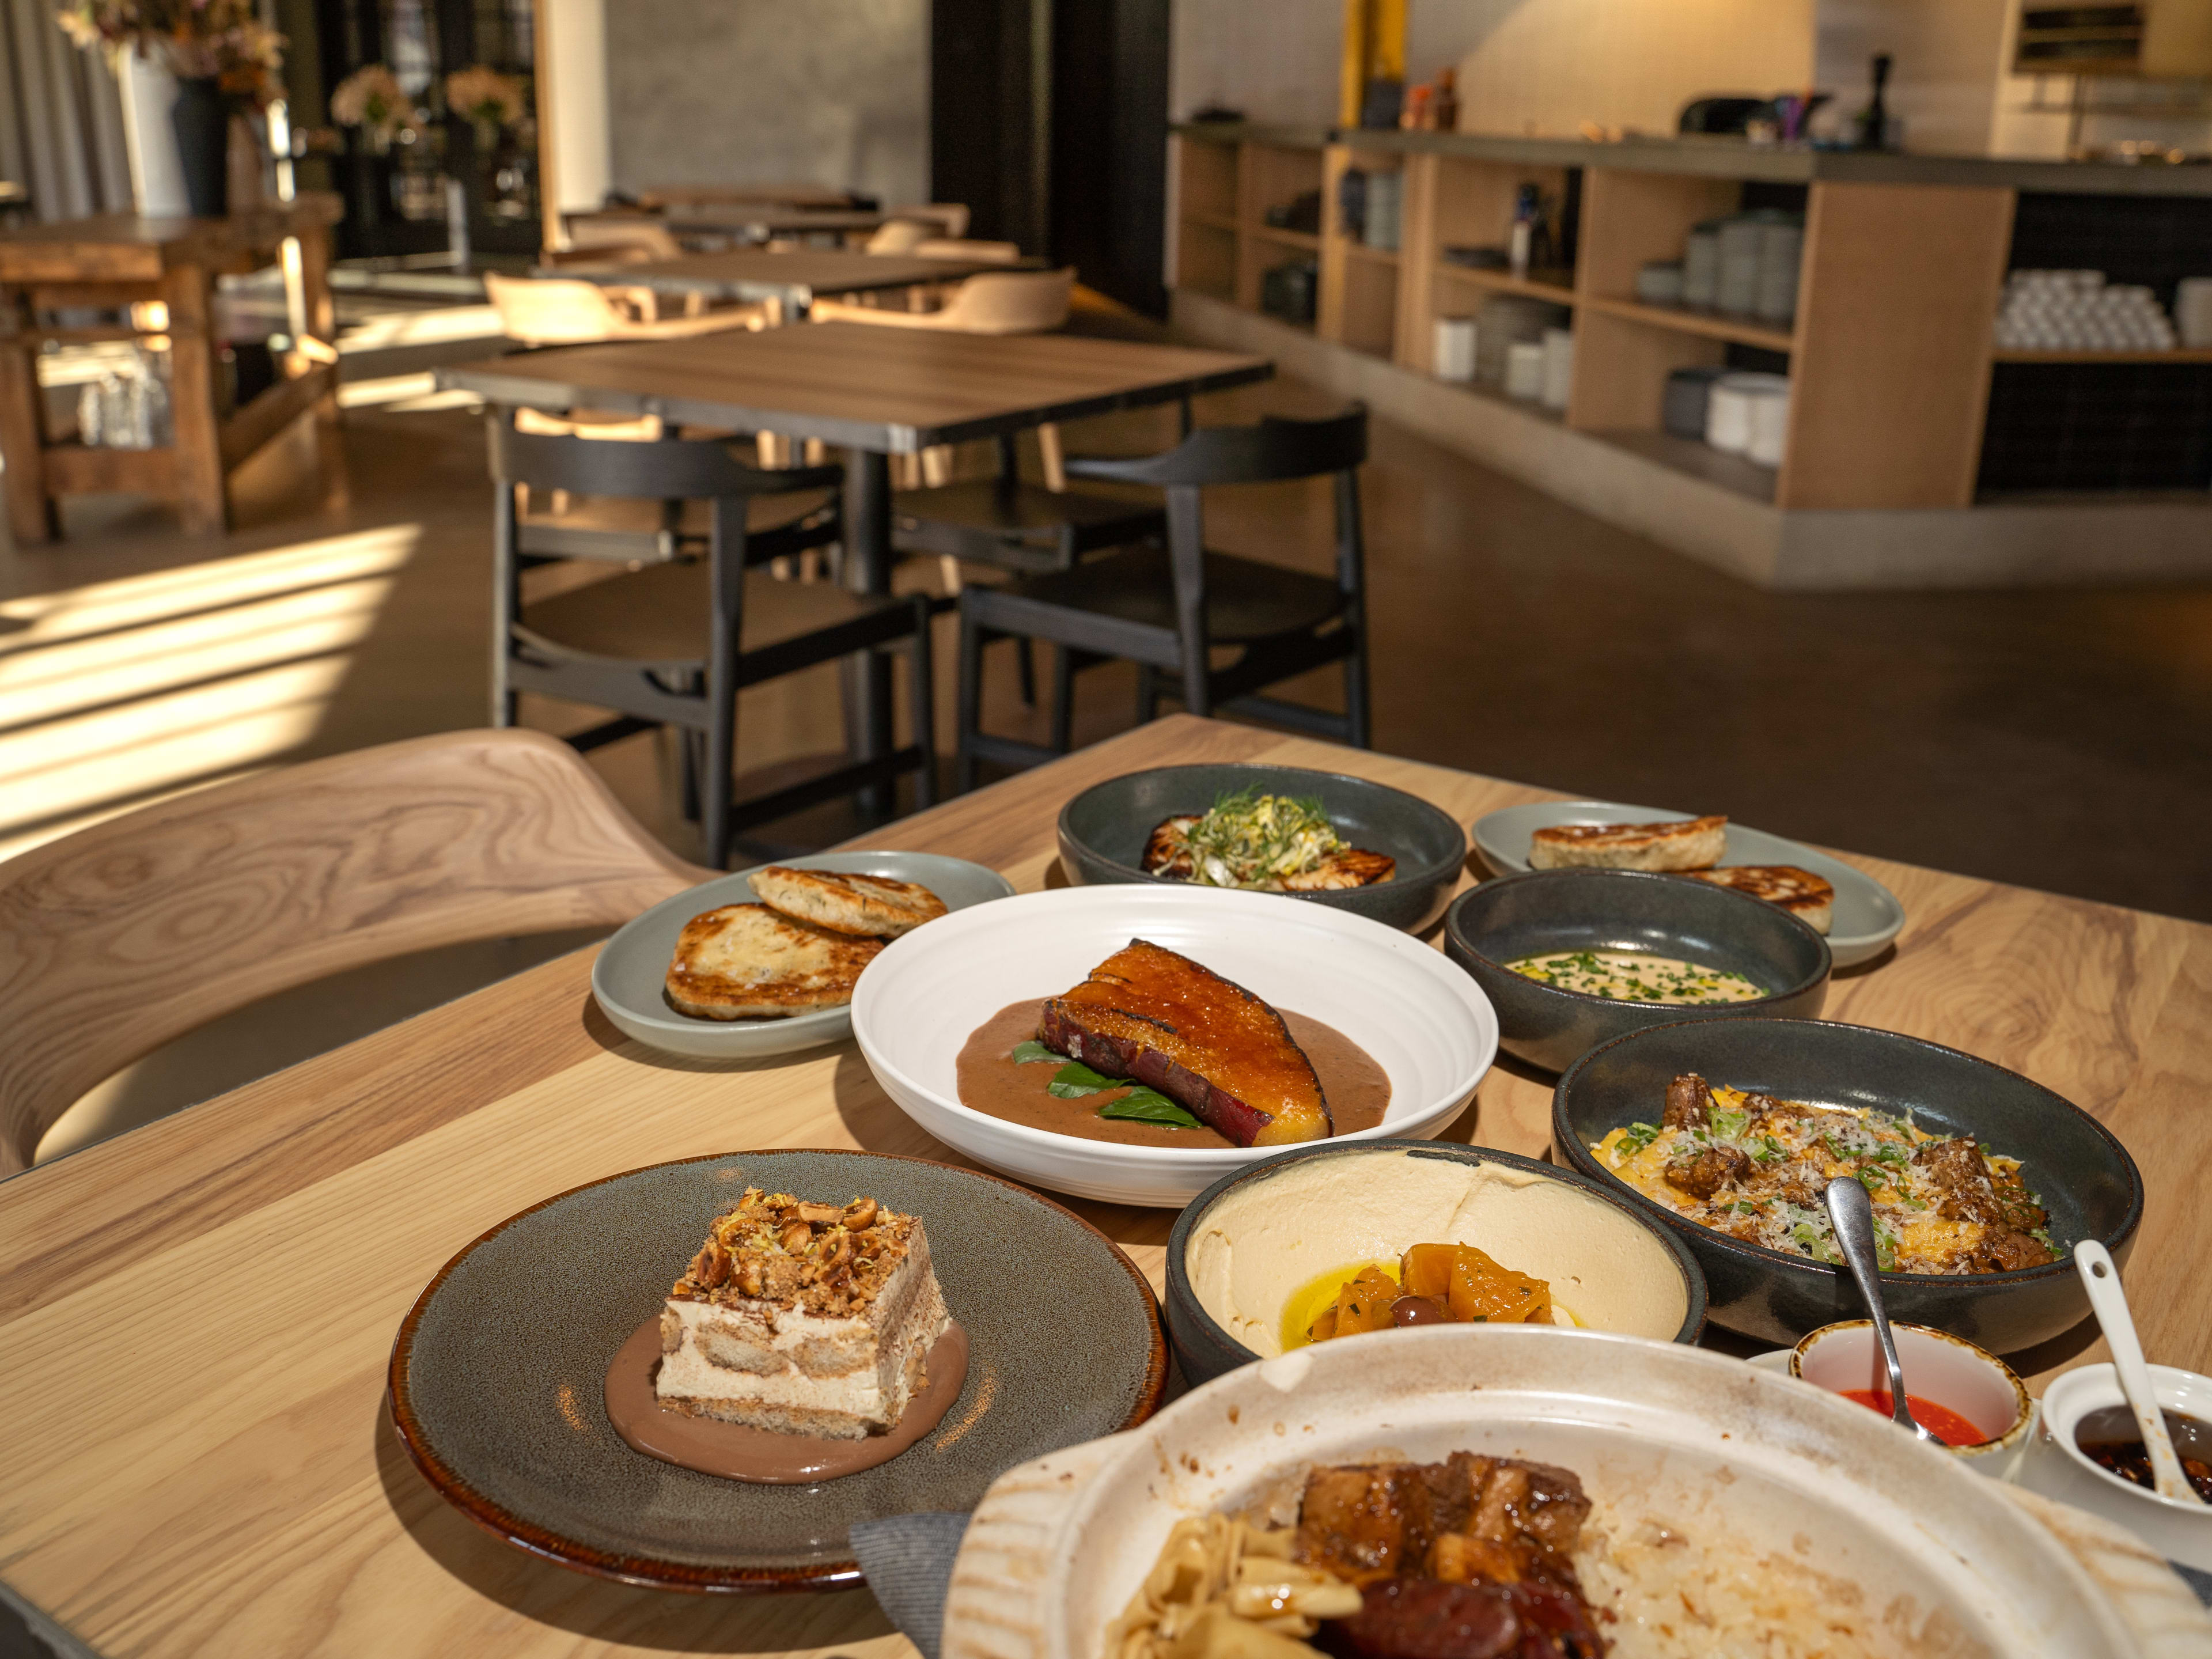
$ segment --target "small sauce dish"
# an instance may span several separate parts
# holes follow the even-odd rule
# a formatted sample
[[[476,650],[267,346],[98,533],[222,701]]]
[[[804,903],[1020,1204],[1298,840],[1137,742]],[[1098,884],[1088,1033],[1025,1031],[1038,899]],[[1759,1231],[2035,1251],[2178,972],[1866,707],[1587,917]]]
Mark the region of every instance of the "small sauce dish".
[[[2081,1449],[2077,1437],[2086,1421],[2128,1407],[2112,1365],[2100,1363],[2069,1371],[2050,1382],[2041,1403],[2041,1426],[2027,1448],[2015,1480],[2033,1492],[2091,1511],[2128,1528],[2169,1559],[2205,1571],[2212,1571],[2212,1507],[2163,1497],[2100,1466]],[[2155,1364],[2148,1367],[2160,1406],[2167,1412],[2212,1424],[2212,1377]]]
[[[1984,1437],[1976,1444],[1946,1444],[1944,1449],[1979,1473],[1998,1479],[2009,1479],[2031,1436],[2037,1410],[2021,1379],[2004,1362],[1972,1343],[1926,1326],[1898,1322],[1893,1326],[1909,1402],[1926,1401]],[[1805,1335],[1790,1352],[1790,1374],[1838,1395],[1869,1395],[1886,1415],[1888,1389],[1883,1362],[1870,1321],[1854,1320],[1826,1325]]]

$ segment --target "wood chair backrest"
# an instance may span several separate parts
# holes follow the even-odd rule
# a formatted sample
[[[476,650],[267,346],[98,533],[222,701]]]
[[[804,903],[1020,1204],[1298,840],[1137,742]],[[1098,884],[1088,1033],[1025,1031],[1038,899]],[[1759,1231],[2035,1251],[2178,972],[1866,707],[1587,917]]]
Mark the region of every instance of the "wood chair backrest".
[[[572,220],[567,227],[571,248],[633,251],[643,258],[670,259],[681,256],[682,246],[664,224],[645,218],[629,219],[591,217]]]
[[[960,240],[945,238],[928,238],[916,244],[911,251],[915,257],[986,261],[1012,264],[1018,264],[1022,257],[1018,246],[1012,242]]]
[[[932,234],[955,240],[965,237],[970,221],[970,210],[966,204],[951,203],[932,203],[891,210],[894,217],[917,219],[930,222]]]
[[[911,252],[915,246],[931,236],[935,226],[915,220],[893,220],[884,224],[870,235],[865,246],[865,252],[872,255],[904,255]]]
[[[1074,272],[1073,268],[1053,271],[985,273],[965,278],[942,310],[928,315],[931,325],[951,331],[982,334],[1014,334],[1047,331],[1065,325],[1071,309]]]
[[[509,337],[531,345],[593,343],[615,337],[631,325],[599,284],[578,279],[505,276],[495,272],[484,275],[487,295],[498,314],[502,331]]]
[[[93,1085],[180,1035],[276,993],[373,962],[471,940],[618,924],[713,874],[669,854],[628,815],[574,750],[541,733],[485,730],[441,734],[337,756],[185,794],[83,829],[0,864],[0,1176],[27,1168],[46,1131]]]

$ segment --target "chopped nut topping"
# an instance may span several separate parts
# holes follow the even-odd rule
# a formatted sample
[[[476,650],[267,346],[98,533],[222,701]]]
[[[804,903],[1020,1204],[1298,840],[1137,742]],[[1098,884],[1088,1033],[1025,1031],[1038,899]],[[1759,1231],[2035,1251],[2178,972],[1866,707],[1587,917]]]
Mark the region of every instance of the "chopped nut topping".
[[[748,1188],[738,1206],[715,1218],[705,1245],[671,1292],[675,1297],[730,1304],[752,1297],[799,1306],[810,1312],[833,1316],[848,1313],[871,1300],[905,1255],[916,1220],[884,1209],[874,1199],[860,1197],[842,1206],[803,1202],[791,1194]]]

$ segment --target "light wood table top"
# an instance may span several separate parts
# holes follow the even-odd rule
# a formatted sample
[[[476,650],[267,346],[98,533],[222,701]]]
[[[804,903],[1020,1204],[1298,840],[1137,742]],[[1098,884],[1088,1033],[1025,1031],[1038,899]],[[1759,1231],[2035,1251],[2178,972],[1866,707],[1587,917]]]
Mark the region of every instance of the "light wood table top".
[[[818,296],[880,291],[957,281],[974,275],[1037,267],[1036,260],[1017,264],[983,259],[872,255],[856,250],[813,249],[774,252],[760,249],[738,249],[622,265],[560,267],[544,271],[549,276],[585,279],[616,286],[642,286],[663,292],[702,294],[714,300],[750,301],[774,300],[804,307]]]
[[[545,1196],[631,1167],[750,1147],[851,1146],[961,1161],[921,1133],[879,1091],[854,1044],[754,1064],[675,1060],[622,1038],[591,1004],[587,949],[211,1102],[0,1185],[0,1583],[93,1651],[113,1655],[556,1656],[733,1652],[902,1659],[911,1651],[864,1592],[732,1600],[625,1589],[535,1560],[478,1531],[419,1480],[389,1430],[381,1392],[392,1333],[423,1285],[457,1249]],[[1900,896],[1909,918],[1894,958],[1838,978],[1826,1013],[1942,1041],[2021,1070],[2093,1111],[2131,1147],[2148,1182],[2147,1216],[2128,1278],[2149,1352],[2157,1360],[2212,1370],[2212,1279],[2198,1271],[2212,1231],[2194,1193],[2212,1145],[2212,928],[1869,859],[1854,860]],[[1061,802],[1091,782],[1151,764],[1253,759],[1326,767],[1378,779],[1438,803],[1462,822],[1551,792],[1179,715],[869,835],[867,844],[950,853],[998,867],[1023,891],[1059,884],[1053,827]],[[1534,1155],[1548,1144],[1549,1080],[1500,1065],[1447,1136]],[[1069,1200],[1160,1281],[1171,1212]],[[2030,1358],[2035,1380],[2102,1354],[2079,1334]]]
[[[473,391],[494,403],[657,414],[677,423],[763,430],[884,453],[906,453],[1257,381],[1273,373],[1267,359],[1226,352],[1059,334],[992,336],[826,322],[755,332],[737,331],[680,341],[611,343],[527,353],[440,369],[440,386]]]

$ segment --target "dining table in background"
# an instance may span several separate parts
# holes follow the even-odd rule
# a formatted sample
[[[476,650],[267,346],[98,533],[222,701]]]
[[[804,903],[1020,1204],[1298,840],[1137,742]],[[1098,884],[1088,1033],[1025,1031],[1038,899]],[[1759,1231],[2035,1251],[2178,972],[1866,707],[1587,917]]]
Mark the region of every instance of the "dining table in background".
[[[173,502],[186,534],[217,534],[229,528],[228,475],[309,410],[336,418],[337,380],[335,314],[329,282],[331,225],[342,216],[342,201],[334,192],[305,191],[294,201],[268,204],[216,219],[114,214],[0,228],[0,484],[10,529],[19,544],[41,544],[61,535],[59,501],[67,495],[128,491]],[[51,423],[37,369],[47,346],[132,342],[167,354],[170,441],[145,448],[84,444],[71,422]],[[222,393],[216,282],[276,264],[283,270],[295,346],[277,360],[272,383],[233,406]],[[118,322],[82,322],[77,313],[117,315]]]
[[[781,208],[836,209],[855,205],[852,192],[830,186],[787,182],[708,185],[663,185],[650,187],[637,192],[638,205],[653,210],[705,206],[760,205]]]
[[[879,210],[846,207],[817,208],[787,207],[755,203],[726,204],[696,204],[664,209],[660,222],[678,238],[719,237],[742,242],[759,243],[779,238],[833,237],[838,239],[879,228],[893,216]]]
[[[852,1042],[762,1063],[669,1057],[621,1036],[592,1002],[588,947],[313,1060],[0,1184],[0,1591],[77,1656],[471,1656],[472,1659],[700,1652],[902,1659],[913,1652],[863,1590],[755,1599],[676,1595],[583,1577],[483,1534],[419,1478],[389,1426],[383,1391],[393,1334],[422,1289],[453,1255],[509,1216],[566,1189],[623,1170],[678,1158],[770,1147],[853,1147],[963,1163],[891,1104]],[[1909,921],[1892,955],[1836,977],[1826,1016],[1917,1034],[2020,1070],[2083,1106],[2123,1139],[2143,1169],[2147,1212],[2126,1277],[2150,1357],[2212,1370],[2212,1218],[2197,1195],[2212,1133],[2212,927],[1848,854],[1902,899]],[[1096,781],[1158,764],[1245,761],[1322,768],[1378,780],[1441,805],[1463,824],[1499,806],[1564,798],[1531,786],[1178,714],[867,835],[866,845],[955,854],[999,869],[1023,892],[1061,884],[1054,830],[1061,804]],[[1501,1060],[1444,1138],[1537,1157],[1550,1146],[1551,1080]],[[1174,1212],[1060,1199],[1126,1250],[1158,1288]],[[2105,1352],[2088,1325],[2015,1360],[2033,1386]]]
[[[610,343],[529,352],[439,369],[441,388],[473,392],[494,405],[656,415],[671,422],[815,440],[847,450],[847,580],[858,592],[888,593],[893,562],[890,455],[1004,435],[1119,410],[1172,403],[1269,378],[1273,364],[1263,358],[1210,349],[1054,333],[996,336],[827,323],[672,341]],[[848,714],[855,756],[871,759],[891,750],[890,679],[879,656],[868,653],[856,667],[857,690]]]
[[[872,255],[859,250],[810,248],[781,252],[741,248],[635,264],[554,267],[542,273],[550,277],[587,280],[614,287],[645,287],[660,294],[680,296],[697,295],[710,303],[771,301],[781,306],[786,320],[802,319],[817,297],[883,292],[955,282],[979,274],[1039,267],[1035,260],[1012,265],[1002,260]]]

